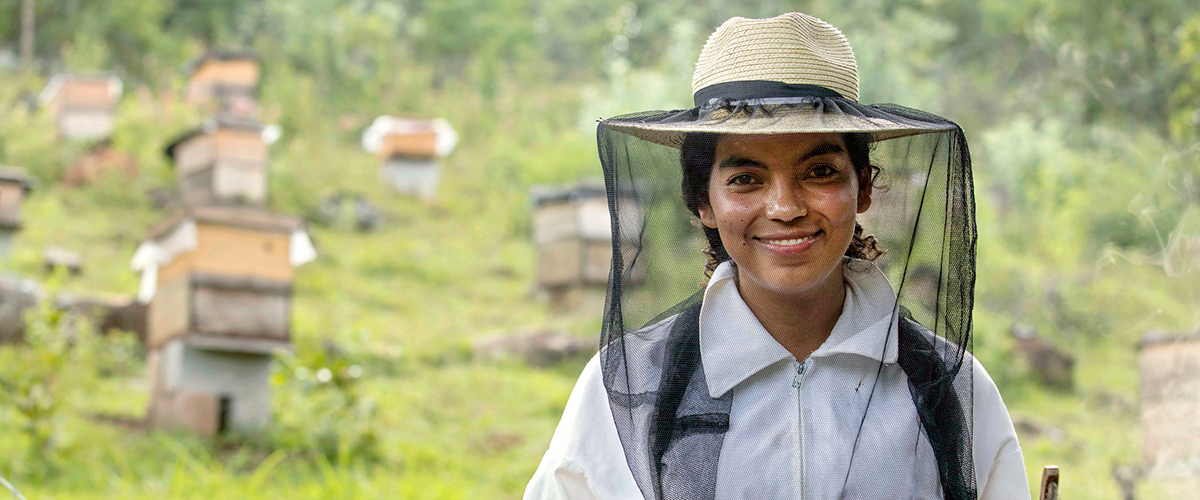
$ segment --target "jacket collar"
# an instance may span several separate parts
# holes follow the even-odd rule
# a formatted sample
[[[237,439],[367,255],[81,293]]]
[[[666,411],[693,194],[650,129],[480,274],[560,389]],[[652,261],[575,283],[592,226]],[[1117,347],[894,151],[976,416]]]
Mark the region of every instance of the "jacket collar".
[[[711,397],[718,398],[763,369],[782,360],[792,358],[791,354],[768,333],[742,299],[737,287],[737,268],[727,260],[715,270],[704,295],[699,322],[699,332],[702,364]],[[809,358],[817,359],[841,355],[855,355],[894,364],[897,356],[897,313],[895,292],[884,274],[875,264],[865,261],[847,259],[843,270],[846,292],[842,312],[828,338]]]

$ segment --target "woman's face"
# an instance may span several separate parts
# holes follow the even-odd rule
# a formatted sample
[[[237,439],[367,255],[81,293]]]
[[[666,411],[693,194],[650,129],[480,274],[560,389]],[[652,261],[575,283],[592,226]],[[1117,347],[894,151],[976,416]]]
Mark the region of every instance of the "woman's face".
[[[841,134],[779,134],[773,135],[724,135],[718,141],[708,188],[708,203],[697,208],[704,226],[717,229],[725,250],[738,266],[740,283],[770,292],[793,295],[820,288],[832,279],[840,280],[842,258],[853,237],[856,214],[866,211],[871,203],[869,182],[861,186]]]

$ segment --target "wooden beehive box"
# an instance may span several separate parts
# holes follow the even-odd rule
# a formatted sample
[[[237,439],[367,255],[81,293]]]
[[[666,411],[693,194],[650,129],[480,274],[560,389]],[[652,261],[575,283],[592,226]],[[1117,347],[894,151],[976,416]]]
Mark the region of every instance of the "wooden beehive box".
[[[245,204],[260,205],[266,202],[267,186],[267,143],[262,139],[262,126],[252,120],[218,119],[208,121],[203,125],[184,134],[167,147],[166,154],[173,161],[183,201],[186,205],[217,204]]]
[[[109,75],[58,74],[51,78],[39,97],[40,104],[52,114],[57,114],[67,109],[89,108],[96,109],[112,109],[122,92],[122,84],[119,78]]]
[[[252,117],[257,115],[258,107],[255,91],[261,71],[258,60],[254,55],[247,52],[220,50],[209,50],[187,65],[187,87],[184,92],[188,103],[194,106],[212,106],[218,113],[240,117]]]
[[[54,76],[43,90],[38,100],[44,108],[55,117],[59,136],[71,140],[96,140],[108,137],[112,132],[114,120],[114,107],[122,91],[122,84],[120,79],[114,76],[104,75],[59,74]]]
[[[1200,332],[1166,334],[1154,332],[1146,335],[1140,343],[1138,362],[1140,377],[1141,418],[1143,437],[1143,459],[1151,478],[1200,480]]]
[[[436,155],[436,146],[437,134],[430,128],[429,130],[389,134],[384,136],[379,155],[382,160],[386,160],[392,157],[431,159]]]
[[[538,189],[531,193],[534,203],[532,221],[534,242],[538,252],[537,281],[540,286],[549,287],[573,284],[606,284],[611,266],[612,246],[610,214],[604,187],[594,185],[581,185],[563,189]],[[637,212],[631,201],[623,201],[622,211]],[[635,282],[640,277],[635,274],[630,279]]]
[[[84,109],[70,109],[60,114],[57,120],[58,129],[60,137],[74,141],[89,141],[102,140],[110,137],[114,126],[114,116],[112,110]]]
[[[26,196],[33,189],[33,184],[23,167],[0,166],[0,230],[19,230],[21,222],[20,211]]]
[[[290,297],[293,272],[289,251],[293,233],[302,227],[300,220],[246,207],[207,206],[188,209],[167,220],[152,232],[152,237],[164,240],[190,237],[180,232],[194,231],[194,248],[177,254],[157,271],[156,291],[148,309],[148,345],[154,348],[173,338],[184,337],[188,344],[204,349],[265,354],[290,343]]]
[[[22,227],[21,210],[24,200],[33,187],[32,179],[26,173],[25,168],[6,166],[0,166],[0,255],[7,255],[12,246],[16,234]]]

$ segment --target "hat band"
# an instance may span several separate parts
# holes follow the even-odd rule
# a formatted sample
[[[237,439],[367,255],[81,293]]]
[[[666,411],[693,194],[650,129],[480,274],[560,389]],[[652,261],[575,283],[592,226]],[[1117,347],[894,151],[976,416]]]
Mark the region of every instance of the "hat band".
[[[714,99],[743,100],[751,99],[799,97],[844,98],[838,92],[822,86],[806,84],[792,84],[776,81],[756,80],[717,83],[703,88],[694,93],[694,103],[696,107],[702,106]]]

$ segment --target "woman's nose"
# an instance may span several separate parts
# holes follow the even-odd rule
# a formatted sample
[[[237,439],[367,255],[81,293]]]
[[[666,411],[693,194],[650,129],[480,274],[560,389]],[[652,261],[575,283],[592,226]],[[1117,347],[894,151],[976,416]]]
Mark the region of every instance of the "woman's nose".
[[[765,208],[765,215],[772,219],[788,222],[807,215],[807,208],[802,189],[789,183],[781,183],[771,186]]]

